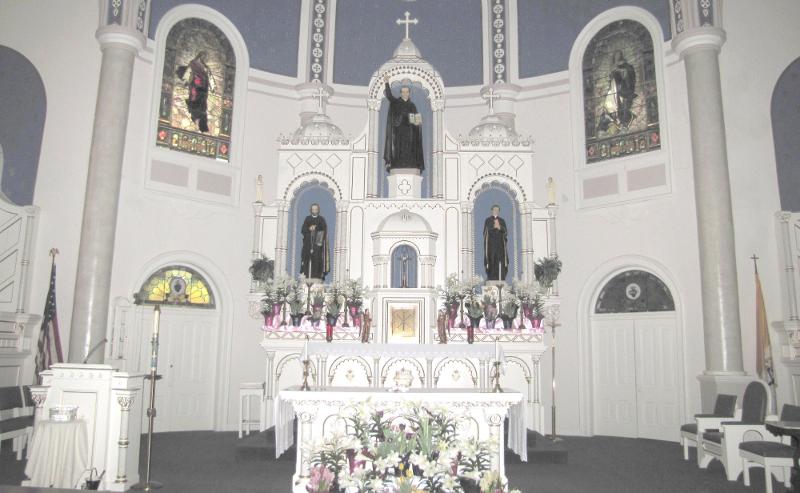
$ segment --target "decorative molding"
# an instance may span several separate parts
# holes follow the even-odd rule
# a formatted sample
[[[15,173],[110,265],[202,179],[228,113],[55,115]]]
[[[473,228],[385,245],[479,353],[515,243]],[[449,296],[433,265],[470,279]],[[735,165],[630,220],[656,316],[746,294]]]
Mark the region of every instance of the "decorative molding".
[[[326,62],[329,43],[329,35],[328,37],[329,25],[328,18],[329,10],[328,0],[313,0],[313,7],[311,10],[311,22],[309,28],[310,31],[308,80],[315,82],[324,82],[326,77]]]
[[[492,47],[492,77],[494,83],[501,83],[508,82],[508,41],[507,28],[508,20],[506,0],[493,0],[491,8],[491,13],[486,20],[489,24],[488,34],[490,38],[489,42]]]

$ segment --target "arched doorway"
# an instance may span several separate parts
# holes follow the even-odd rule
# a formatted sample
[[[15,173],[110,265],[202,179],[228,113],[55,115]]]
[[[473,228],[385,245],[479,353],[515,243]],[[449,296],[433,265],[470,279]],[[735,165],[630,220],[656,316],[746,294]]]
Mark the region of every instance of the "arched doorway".
[[[138,371],[146,371],[150,368],[151,348],[150,340],[153,328],[153,305],[161,305],[159,340],[158,374],[163,376],[156,387],[156,399],[158,403],[158,418],[155,422],[155,432],[214,429],[215,389],[218,334],[221,322],[216,297],[209,282],[202,274],[187,266],[178,264],[163,267],[150,274],[135,295],[139,304],[138,337],[130,351],[136,353],[129,356],[138,363]]]
[[[603,284],[591,308],[589,319],[592,354],[593,434],[677,441],[681,420],[681,378],[676,310],[672,292],[658,276],[644,270],[630,269],[614,275]]]

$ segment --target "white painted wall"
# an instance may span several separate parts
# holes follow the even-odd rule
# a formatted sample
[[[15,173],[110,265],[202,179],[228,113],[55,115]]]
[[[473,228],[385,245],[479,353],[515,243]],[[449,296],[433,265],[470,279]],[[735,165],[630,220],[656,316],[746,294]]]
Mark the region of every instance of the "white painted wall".
[[[558,247],[565,266],[560,282],[563,327],[559,331],[558,388],[559,434],[586,433],[587,409],[577,406],[580,386],[579,328],[588,306],[578,306],[588,282],[625,258],[644,257],[663,267],[676,287],[681,310],[678,324],[682,335],[687,416],[700,409],[696,377],[704,367],[696,225],[684,69],[665,43],[664,90],[668,125],[662,127],[670,142],[672,193],[655,199],[588,210],[576,209],[573,139],[583,128],[573,128],[567,72],[519,81],[523,89],[516,104],[518,132],[534,136],[534,202],[545,198],[545,178],[553,175],[559,188]],[[231,293],[230,318],[230,368],[226,414],[219,417],[218,426],[231,429],[235,421],[238,383],[263,379],[264,353],[258,346],[260,322],[247,316],[248,268],[252,234],[251,203],[255,198],[254,181],[258,174],[265,175],[265,202],[277,196],[268,179],[277,167],[277,136],[297,128],[299,105],[289,79],[251,70],[244,116],[240,201],[237,206],[213,205],[145,190],[144,179],[154,72],[152,40],[136,62],[122,184],[111,298],[131,295],[144,265],[163,252],[191,250],[211,264],[202,267],[221,274],[213,281]],[[59,316],[64,340],[68,339],[85,181],[101,53],[95,38],[98,2],[54,3],[42,1],[5,0],[0,18],[0,42],[26,55],[41,73],[49,104],[34,203],[42,208],[32,270],[31,310],[41,310],[47,287],[48,249],[59,247]],[[729,37],[720,55],[737,246],[745,369],[754,372],[755,321],[751,253],[758,253],[770,321],[781,319],[781,296],[773,215],[779,208],[769,108],[773,87],[782,70],[800,54],[800,35],[795,26],[800,4],[785,0],[755,10],[746,2],[724,2],[724,25]],[[346,133],[357,137],[366,125],[365,88],[341,86],[329,103],[329,114]],[[476,87],[449,92],[444,127],[452,135],[465,134],[485,113]],[[548,355],[543,363],[545,382],[550,379]]]

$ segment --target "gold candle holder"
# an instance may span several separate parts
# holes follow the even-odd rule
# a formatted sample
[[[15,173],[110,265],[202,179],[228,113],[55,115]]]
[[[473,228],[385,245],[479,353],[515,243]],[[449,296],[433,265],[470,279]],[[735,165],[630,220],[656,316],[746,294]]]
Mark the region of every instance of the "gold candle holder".
[[[303,383],[300,390],[305,391],[310,391],[311,389],[308,382],[308,378],[310,373],[310,359],[305,359],[303,362]]]

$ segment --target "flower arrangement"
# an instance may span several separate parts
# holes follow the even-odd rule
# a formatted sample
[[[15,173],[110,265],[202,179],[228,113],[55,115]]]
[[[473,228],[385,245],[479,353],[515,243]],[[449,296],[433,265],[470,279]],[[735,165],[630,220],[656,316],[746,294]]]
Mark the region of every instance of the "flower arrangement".
[[[349,279],[345,281],[342,289],[348,306],[355,306],[360,307],[364,304],[364,299],[367,290],[363,285],[361,278],[357,279]]]
[[[333,486],[334,474],[320,464],[311,469],[310,477],[308,485],[306,487],[307,493],[330,493],[331,487]]]
[[[296,282],[286,298],[290,309],[290,315],[294,318],[301,317],[305,314],[306,306],[306,297],[303,284],[300,282]]]
[[[333,476],[329,493],[382,493],[388,491],[400,493],[462,493],[466,491],[463,485],[468,484],[475,488],[480,487],[482,492],[494,493],[507,491],[507,480],[491,470],[491,443],[474,440],[459,440],[456,433],[458,418],[451,410],[412,406],[407,409],[393,411],[391,417],[376,409],[368,402],[344,409],[339,417],[347,423],[347,435],[334,436],[311,447],[311,462],[314,466],[307,490],[314,493],[323,493],[315,479],[325,474],[319,469],[325,469]],[[484,484],[494,489],[483,489]]]
[[[549,257],[544,257],[537,260],[534,266],[534,272],[536,279],[544,288],[549,289],[560,273],[562,268],[562,262],[556,254]]]
[[[437,288],[441,297],[442,297],[445,308],[449,307],[451,305],[460,303],[461,299],[462,285],[458,278],[457,274],[451,274],[447,277],[445,286]]]

